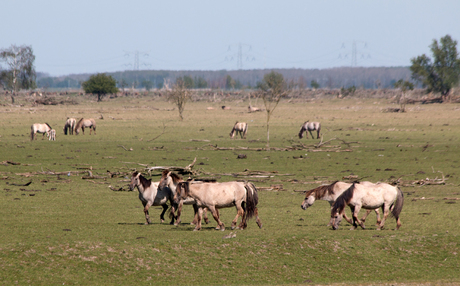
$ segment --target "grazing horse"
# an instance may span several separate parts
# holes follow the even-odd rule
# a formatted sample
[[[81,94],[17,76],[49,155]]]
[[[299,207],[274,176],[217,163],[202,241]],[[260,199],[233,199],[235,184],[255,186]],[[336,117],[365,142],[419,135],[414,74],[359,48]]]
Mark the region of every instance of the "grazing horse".
[[[94,134],[96,134],[96,123],[94,119],[92,118],[87,119],[81,118],[77,123],[75,127],[75,133],[78,135],[80,131],[81,128],[84,136],[84,131],[85,127],[91,128],[90,129],[90,134],[91,136],[91,131],[94,131]]]
[[[56,139],[56,130],[52,129],[48,132],[48,137],[50,141],[55,141]]]
[[[151,222],[149,215],[149,211],[150,206],[162,206],[163,210],[160,216],[161,222],[164,222],[164,215],[168,207],[167,202],[169,201],[172,206],[173,204],[173,195],[172,191],[168,188],[164,188],[162,189],[158,188],[159,183],[157,181],[156,183],[149,180],[144,177],[138,172],[134,172],[132,175],[131,181],[129,185],[130,190],[134,190],[136,186],[139,192],[139,197],[144,207],[144,211],[146,222],[145,224],[150,224]],[[170,224],[174,224],[174,217],[173,215]]]
[[[42,139],[43,141],[45,134],[49,137],[49,131],[53,128],[47,123],[42,124],[38,123],[34,123],[36,124],[31,125],[31,140],[34,140],[34,138],[36,139],[35,133],[41,133],[43,134]]]
[[[247,123],[243,122],[239,122],[237,121],[234,126],[231,132],[230,133],[230,137],[233,139],[235,135],[239,133],[241,137],[245,139],[246,138],[246,134],[248,129],[248,127]]]
[[[74,118],[67,118],[67,120],[64,127],[64,133],[66,136],[68,132],[71,135],[73,135],[75,129],[76,123],[76,119]]]
[[[314,139],[314,136],[312,135],[312,131],[316,130],[317,132],[317,139],[318,139],[320,134],[321,126],[320,122],[312,122],[306,121],[301,127],[299,134],[298,133],[299,139],[301,139],[303,138],[303,134],[305,131],[306,137],[308,140],[308,135],[306,131],[308,131],[313,139]]]
[[[324,200],[330,203],[331,210],[334,203],[339,196],[353,184],[350,183],[336,181],[329,185],[324,185],[310,190],[306,192],[305,198],[301,206],[302,209],[305,210],[313,204],[317,200]],[[377,218],[377,224],[381,223],[378,207],[375,211]],[[353,225],[352,220],[346,216],[345,212],[343,215],[346,221]],[[368,210],[364,216],[361,220],[364,222],[366,218],[372,210]],[[365,181],[360,183],[366,185],[374,183]],[[332,224],[332,218],[328,225],[328,226]]]
[[[172,191],[174,197],[176,193],[177,185],[181,182],[183,182],[182,178],[178,175],[168,170],[164,170],[162,173],[162,176],[159,183],[159,189],[168,188]],[[195,215],[193,220],[192,225],[196,225],[198,220],[198,208],[194,199],[189,198],[181,202],[181,203],[177,208],[176,223],[175,221],[174,225],[180,225],[182,219],[180,218],[182,210],[182,204],[189,205],[193,205]],[[209,220],[207,216],[207,209],[204,209],[204,219],[206,224],[208,224]],[[174,215],[175,209],[173,206],[171,209],[171,215],[175,216]]]
[[[338,197],[331,211],[331,217],[333,220],[333,228],[335,231],[338,227],[344,212],[344,208],[348,205],[352,211],[353,217],[353,229],[356,229],[358,224],[364,229],[364,224],[358,218],[358,214],[361,208],[370,209],[381,207],[384,213],[383,218],[377,229],[380,230],[384,228],[385,221],[391,211],[396,220],[396,230],[400,228],[401,224],[399,217],[404,203],[404,197],[402,192],[399,187],[390,185],[385,183],[379,183],[372,185],[355,184],[355,183]]]
[[[216,183],[200,183],[182,182],[178,184],[175,197],[175,203],[179,205],[188,198],[192,198],[196,203],[198,207],[198,221],[194,230],[196,231],[201,229],[201,224],[203,208],[208,208],[217,222],[218,226],[221,231],[225,230],[224,224],[220,221],[217,209],[235,206],[237,209],[237,214],[231,224],[233,230],[236,226],[238,217],[241,216],[242,220],[238,228],[243,229],[247,227],[247,219],[256,216],[256,222],[261,229],[263,223],[259,220],[257,207],[258,201],[258,195],[256,187],[252,183],[234,182]]]

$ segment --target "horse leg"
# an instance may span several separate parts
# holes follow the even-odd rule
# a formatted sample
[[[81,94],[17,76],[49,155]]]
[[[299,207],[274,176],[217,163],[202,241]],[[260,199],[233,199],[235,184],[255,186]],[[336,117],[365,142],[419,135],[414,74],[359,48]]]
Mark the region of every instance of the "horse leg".
[[[200,208],[198,208],[197,217],[197,221],[194,231],[198,231],[201,230],[201,226],[202,214],[203,210],[200,206]]]
[[[207,214],[207,209],[206,207],[203,211],[204,216],[204,220],[207,225],[209,222],[209,220]],[[220,217],[219,211],[216,209],[217,215]]]
[[[256,206],[254,213],[254,214],[256,218],[256,222],[260,229],[262,228],[262,223],[258,215],[258,209]]]
[[[314,139],[314,136],[312,134],[312,130],[308,130],[310,134],[312,139]]]
[[[377,217],[376,225],[379,225],[381,222],[380,213],[378,207],[376,210],[375,208],[375,212]]]
[[[194,219],[191,224],[193,225],[197,225],[198,221],[198,212],[199,210],[196,204],[193,204],[194,214]]]
[[[177,208],[177,210],[176,221],[174,225],[180,225],[181,220],[180,218],[183,204],[184,203],[180,202]],[[195,213],[196,215],[196,210]]]
[[[225,227],[221,220],[220,221],[219,214],[215,208],[216,207],[212,207],[207,209],[209,209],[209,210],[212,214],[214,218],[218,224],[219,225],[215,228],[222,231],[226,230],[225,229]]]
[[[232,222],[231,226],[232,230],[236,228],[236,226],[239,216],[243,217],[242,218],[242,220],[240,224],[239,228],[244,229],[247,227],[246,220],[246,212],[244,208],[243,208],[241,204],[238,208],[237,206],[237,214],[233,221]]]
[[[162,224],[164,221],[164,214],[166,211],[168,207],[165,203],[163,206],[162,204],[163,209],[160,215],[160,220]]]
[[[384,204],[382,207],[383,212],[384,210],[383,218],[380,224],[377,229],[378,230],[382,230],[384,227],[385,221],[389,214],[389,207],[388,207]]]
[[[362,222],[365,223],[367,217],[370,213],[372,210],[367,209],[365,214],[361,219]]]
[[[151,205],[150,203],[146,203],[145,205],[144,203],[144,211],[146,222],[145,224],[147,225],[152,223],[151,222],[149,215],[149,208]]]
[[[359,220],[358,215],[361,208],[361,205],[358,205],[354,207],[353,216],[354,221],[355,219],[355,226],[356,224],[356,223],[360,225],[363,228],[361,229],[365,229],[365,226],[363,222]]]
[[[396,218],[396,221],[397,223],[396,230],[400,230],[399,229],[401,225],[401,224],[399,216]]]

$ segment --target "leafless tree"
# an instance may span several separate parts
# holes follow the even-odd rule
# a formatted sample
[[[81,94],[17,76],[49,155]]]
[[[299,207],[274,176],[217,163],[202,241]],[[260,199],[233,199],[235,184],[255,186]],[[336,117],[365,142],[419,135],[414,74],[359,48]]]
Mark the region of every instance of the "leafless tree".
[[[179,115],[181,122],[183,119],[183,113],[185,106],[186,102],[191,98],[191,90],[187,89],[185,85],[185,83],[182,78],[178,78],[172,88],[168,93],[168,100],[172,101],[177,107],[179,111]]]
[[[271,116],[282,98],[286,96],[290,90],[282,74],[272,71],[271,73],[264,75],[263,81],[257,85],[259,89],[255,95],[263,99],[264,104],[267,116],[267,150],[271,149],[270,148],[269,143],[270,136],[269,135],[269,125]]]

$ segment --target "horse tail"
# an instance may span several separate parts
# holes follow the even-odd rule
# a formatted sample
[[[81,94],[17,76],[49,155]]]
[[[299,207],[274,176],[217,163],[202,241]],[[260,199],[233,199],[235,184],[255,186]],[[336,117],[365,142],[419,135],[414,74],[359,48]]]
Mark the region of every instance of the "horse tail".
[[[64,127],[64,135],[67,135],[68,125],[68,123],[66,123]]]
[[[244,129],[243,136],[245,137],[247,133],[248,129],[248,125],[246,122]]]
[[[254,216],[256,212],[257,208],[258,200],[258,193],[256,188],[254,184],[252,183],[245,183],[246,195],[246,218],[248,219]]]
[[[352,199],[355,187],[355,183],[353,183],[350,187],[339,196],[334,203],[333,207],[331,211],[331,217],[332,217],[337,213],[341,213],[351,200]]]
[[[392,215],[396,218],[399,218],[399,216],[402,210],[404,201],[404,195],[398,185],[397,188],[397,195],[396,202],[394,202],[392,212],[391,210]]]
[[[31,134],[30,132],[31,140],[35,139],[34,138],[34,127],[35,126],[31,125]]]

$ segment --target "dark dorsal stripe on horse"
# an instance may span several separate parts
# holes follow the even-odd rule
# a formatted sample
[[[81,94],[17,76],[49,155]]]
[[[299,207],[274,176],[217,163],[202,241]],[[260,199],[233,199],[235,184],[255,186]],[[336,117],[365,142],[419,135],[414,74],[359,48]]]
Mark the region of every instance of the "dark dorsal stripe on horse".
[[[339,181],[336,181],[329,185],[326,185],[320,186],[314,189],[307,191],[305,198],[306,197],[308,197],[313,194],[314,194],[316,200],[323,198],[326,194],[331,195],[335,194],[334,193],[334,188],[335,184]]]

